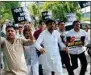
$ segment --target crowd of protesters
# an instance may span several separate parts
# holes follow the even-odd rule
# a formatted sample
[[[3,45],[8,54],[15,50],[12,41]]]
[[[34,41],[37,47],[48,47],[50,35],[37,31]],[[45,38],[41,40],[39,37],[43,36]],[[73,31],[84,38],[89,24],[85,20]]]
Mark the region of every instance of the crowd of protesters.
[[[73,22],[73,29],[67,32],[65,30],[65,22],[63,21],[58,21],[56,24],[56,21],[51,19],[47,19],[49,20],[43,21],[41,20],[39,23],[40,27],[38,28],[33,29],[32,27],[32,23],[30,22],[24,23],[26,24],[20,24],[22,23],[11,25],[7,19],[5,23],[2,27],[1,30],[1,51],[0,51],[2,55],[1,58],[1,63],[2,75],[64,75],[63,72],[63,68],[66,68],[68,73],[68,75],[75,75],[74,71],[77,67],[78,69],[78,58],[80,61],[81,65],[80,74],[78,75],[85,75],[85,73],[87,69],[87,61],[85,53],[86,50],[85,50],[82,48],[88,44],[87,28],[85,32],[85,30],[80,29],[80,21],[77,20]],[[79,45],[67,45],[71,42],[72,43],[79,42]]]

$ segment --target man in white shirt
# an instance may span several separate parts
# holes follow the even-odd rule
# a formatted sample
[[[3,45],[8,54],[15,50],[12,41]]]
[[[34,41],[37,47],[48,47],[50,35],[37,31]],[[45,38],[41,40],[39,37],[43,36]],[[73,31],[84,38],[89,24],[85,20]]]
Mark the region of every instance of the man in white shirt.
[[[67,39],[69,50],[70,55],[71,59],[72,65],[73,70],[77,68],[78,66],[78,57],[81,63],[81,70],[79,75],[85,75],[85,73],[87,66],[87,62],[84,49],[83,48],[84,44],[86,46],[88,42],[87,39],[88,39],[87,36],[86,32],[84,30],[80,29],[80,21],[75,21],[74,20],[73,25],[74,28],[67,33]]]
[[[69,75],[74,75],[74,73],[71,65],[70,62],[69,54],[64,51],[65,50],[60,50],[60,54],[62,59],[62,65],[65,65],[67,69]],[[63,21],[59,21],[58,24],[58,30],[60,34],[60,36],[62,40],[63,43],[65,44],[66,41],[65,40],[66,37],[65,24]],[[60,47],[59,46],[59,48],[60,48]]]
[[[58,44],[59,42],[59,44],[64,51],[65,49],[66,53],[68,51],[66,47],[61,40],[60,35],[61,34],[57,31],[53,29],[55,29],[55,21],[50,19],[49,19],[46,21],[47,29],[42,32],[39,36],[36,42],[36,44],[35,44],[37,49],[43,48],[41,47],[41,43],[44,47],[45,49],[45,54],[42,55],[42,61],[43,71],[44,75],[51,75],[51,72],[53,72],[57,75],[63,75],[63,71],[61,62],[61,58],[60,57]]]

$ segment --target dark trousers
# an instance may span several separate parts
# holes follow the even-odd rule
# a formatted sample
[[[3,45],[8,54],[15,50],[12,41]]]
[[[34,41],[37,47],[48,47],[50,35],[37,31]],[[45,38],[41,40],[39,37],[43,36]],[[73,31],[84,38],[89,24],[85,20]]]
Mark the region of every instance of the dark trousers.
[[[70,54],[72,65],[73,70],[77,68],[78,66],[78,57],[81,63],[81,70],[79,75],[85,75],[85,72],[87,68],[87,62],[86,57],[84,51],[83,53],[76,55],[78,54]]]
[[[70,63],[70,59],[68,54],[64,51],[60,51],[61,58],[67,69],[69,75],[74,75],[74,73],[72,67]]]
[[[43,71],[42,66],[43,65],[39,64],[39,75],[43,75]]]

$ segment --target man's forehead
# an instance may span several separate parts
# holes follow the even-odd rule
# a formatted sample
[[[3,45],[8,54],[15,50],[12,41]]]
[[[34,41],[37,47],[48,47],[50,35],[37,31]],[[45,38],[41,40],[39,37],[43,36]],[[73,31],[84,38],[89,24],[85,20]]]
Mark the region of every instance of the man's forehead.
[[[54,22],[49,22],[49,24],[52,24],[56,22]]]
[[[64,22],[59,23],[62,24],[64,24]]]
[[[45,24],[43,21],[42,24]]]
[[[76,24],[80,24],[80,22],[76,22]]]
[[[8,28],[6,29],[8,30],[16,30],[12,27]]]
[[[62,25],[62,26],[66,24],[63,22],[61,22],[60,25]]]

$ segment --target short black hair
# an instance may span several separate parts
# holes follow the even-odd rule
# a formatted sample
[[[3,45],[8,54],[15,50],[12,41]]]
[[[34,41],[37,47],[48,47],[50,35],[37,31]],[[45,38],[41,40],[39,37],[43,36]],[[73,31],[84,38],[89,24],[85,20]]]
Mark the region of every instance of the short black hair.
[[[56,23],[55,20],[49,19],[47,19],[45,23],[47,25],[50,23],[54,22],[55,23]]]
[[[9,28],[13,28],[14,30],[17,29],[13,26],[8,25],[7,27],[6,25],[6,30]]]
[[[63,21],[59,21],[58,24],[59,27],[60,23],[65,22]]]
[[[80,22],[79,20],[75,20],[72,25],[73,25],[74,28],[74,26],[77,22],[81,23]]]
[[[46,23],[42,20],[40,20],[39,23],[39,25],[42,25],[42,22]]]

